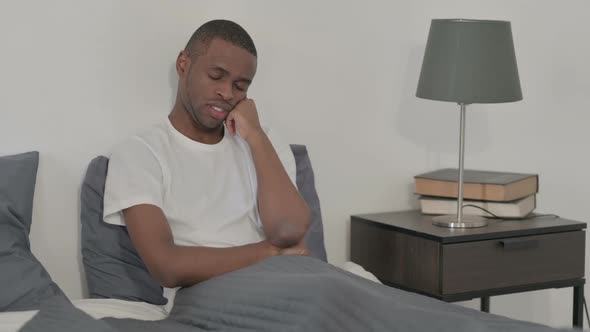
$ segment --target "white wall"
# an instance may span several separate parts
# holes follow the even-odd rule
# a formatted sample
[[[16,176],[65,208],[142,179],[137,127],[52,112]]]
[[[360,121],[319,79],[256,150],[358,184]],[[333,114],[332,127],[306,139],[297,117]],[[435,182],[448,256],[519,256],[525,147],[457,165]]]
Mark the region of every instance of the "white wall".
[[[467,167],[540,173],[539,211],[558,214],[571,219],[587,221],[586,205],[590,196],[590,159],[587,154],[590,82],[590,47],[588,41],[590,3],[582,0],[558,1],[521,0],[481,1],[466,0],[360,1],[252,1],[58,0],[54,1],[4,0],[0,1],[0,155],[35,149],[41,152],[32,234],[33,250],[69,296],[76,299],[84,295],[78,276],[78,191],[87,164],[93,156],[106,153],[116,142],[164,117],[170,111],[175,91],[174,59],[190,35],[203,22],[217,17],[238,20],[252,35],[259,50],[259,70],[250,94],[256,99],[262,118],[281,130],[290,142],[308,144],[314,166],[323,209],[329,259],[336,264],[348,260],[349,215],[417,207],[412,192],[412,176],[423,171],[457,164],[458,111],[455,104],[418,100],[414,95],[430,19],[455,17],[511,20],[524,97],[520,103],[471,106],[467,112]],[[550,290],[492,298],[492,313],[559,326],[571,324],[571,290]]]

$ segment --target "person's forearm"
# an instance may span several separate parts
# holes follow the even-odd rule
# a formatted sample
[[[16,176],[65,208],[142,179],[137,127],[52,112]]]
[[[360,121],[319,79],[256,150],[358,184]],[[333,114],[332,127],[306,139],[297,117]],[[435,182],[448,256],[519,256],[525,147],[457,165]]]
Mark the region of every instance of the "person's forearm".
[[[266,237],[272,244],[283,248],[293,246],[301,241],[310,223],[311,215],[309,208],[290,179],[267,136],[263,131],[249,139],[249,143],[256,169],[258,188],[258,200],[260,216]]]
[[[279,254],[279,248],[273,246],[267,241],[255,243],[242,246],[225,248],[197,247],[172,245],[161,256],[165,268],[159,269],[161,271],[165,271],[166,275],[157,276],[163,286],[172,288],[182,286],[190,286],[214,277],[249,266],[272,256]]]

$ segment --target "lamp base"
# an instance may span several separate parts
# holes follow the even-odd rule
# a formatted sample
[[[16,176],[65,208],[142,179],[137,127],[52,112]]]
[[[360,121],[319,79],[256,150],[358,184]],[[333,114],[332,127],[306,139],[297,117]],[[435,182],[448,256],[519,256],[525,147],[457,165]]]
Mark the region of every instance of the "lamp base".
[[[487,226],[488,222],[484,217],[473,215],[463,215],[460,224],[458,221],[458,216],[455,214],[451,215],[448,215],[433,217],[433,224],[437,226],[443,227],[454,228],[474,228]]]

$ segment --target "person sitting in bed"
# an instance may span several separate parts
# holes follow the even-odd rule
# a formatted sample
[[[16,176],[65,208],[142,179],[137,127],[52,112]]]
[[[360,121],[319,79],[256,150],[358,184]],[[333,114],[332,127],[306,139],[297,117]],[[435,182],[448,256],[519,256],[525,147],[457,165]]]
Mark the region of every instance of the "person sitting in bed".
[[[257,51],[249,34],[238,24],[225,20],[215,20],[206,23],[197,29],[176,59],[176,70],[179,76],[176,100],[172,110],[164,121],[118,145],[111,153],[104,196],[104,219],[107,223],[126,226],[132,241],[153,277],[167,288],[189,286],[219,275],[245,267],[275,255],[307,255],[303,237],[310,223],[310,211],[295,185],[295,161],[289,146],[281,142],[272,131],[261,126],[254,101],[246,95],[257,70]]]

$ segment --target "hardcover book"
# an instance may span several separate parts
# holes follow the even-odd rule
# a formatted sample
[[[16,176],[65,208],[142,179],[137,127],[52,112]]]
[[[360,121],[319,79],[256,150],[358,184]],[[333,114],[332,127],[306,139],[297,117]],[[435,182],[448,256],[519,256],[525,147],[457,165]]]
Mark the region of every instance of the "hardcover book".
[[[463,200],[463,213],[468,214],[489,217],[495,216],[505,218],[521,218],[526,216],[532,212],[536,207],[536,195],[534,194],[509,202],[499,202],[472,200]],[[422,213],[427,214],[442,215],[457,213],[457,200],[453,198],[447,198],[424,196],[420,196],[420,204]],[[466,205],[475,205],[491,212],[491,214],[472,206],[464,206]]]
[[[464,171],[464,199],[505,202],[514,200],[525,197],[538,192],[538,174],[515,173],[491,171],[471,170],[464,170]],[[446,168],[415,176],[415,193],[419,195],[457,198],[458,194],[458,169]]]

